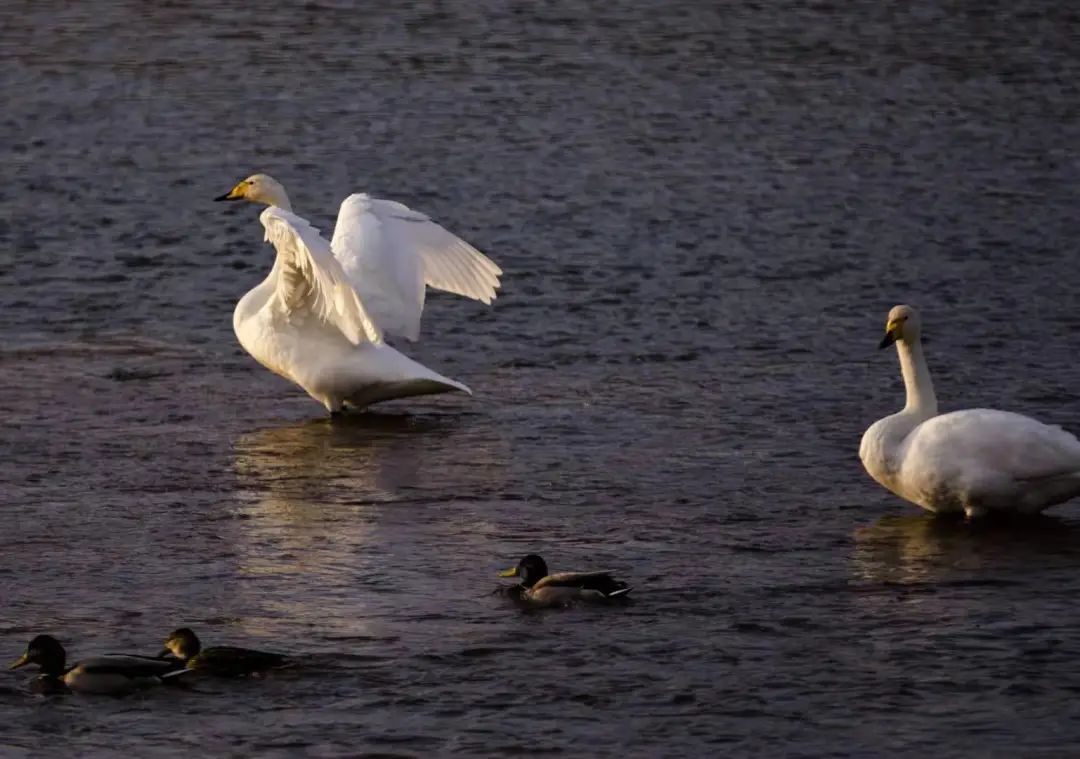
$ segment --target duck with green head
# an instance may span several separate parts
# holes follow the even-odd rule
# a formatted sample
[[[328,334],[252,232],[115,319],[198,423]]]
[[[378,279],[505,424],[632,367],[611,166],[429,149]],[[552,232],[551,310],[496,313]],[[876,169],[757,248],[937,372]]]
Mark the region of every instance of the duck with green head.
[[[289,662],[285,655],[232,646],[217,646],[202,648],[201,641],[191,629],[186,627],[174,630],[165,641],[161,657],[176,657],[186,668],[223,676],[241,676],[286,666]]]
[[[10,665],[10,669],[17,669],[32,663],[37,664],[40,670],[40,676],[36,685],[37,689],[52,692],[69,690],[79,692],[120,695],[142,687],[155,685],[182,672],[183,668],[175,661],[129,655],[106,655],[85,659],[68,668],[66,650],[57,639],[49,635],[37,635],[29,644],[24,654]]]
[[[516,598],[532,606],[545,607],[566,606],[578,601],[593,602],[604,602],[624,597],[631,589],[626,583],[616,579],[608,571],[550,573],[543,558],[535,554],[529,554],[522,558],[517,566],[499,573],[500,577],[514,577],[520,580],[519,585],[508,589]]]

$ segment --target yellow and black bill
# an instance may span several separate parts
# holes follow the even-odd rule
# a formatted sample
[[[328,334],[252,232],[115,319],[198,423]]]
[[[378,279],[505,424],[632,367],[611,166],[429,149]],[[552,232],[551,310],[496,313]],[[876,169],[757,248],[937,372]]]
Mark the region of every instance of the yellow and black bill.
[[[883,349],[895,343],[901,336],[902,322],[898,320],[896,321],[890,321],[887,325],[885,335],[879,344],[878,348]]]
[[[243,199],[243,182],[238,184],[228,192],[213,199],[215,201],[234,201]]]

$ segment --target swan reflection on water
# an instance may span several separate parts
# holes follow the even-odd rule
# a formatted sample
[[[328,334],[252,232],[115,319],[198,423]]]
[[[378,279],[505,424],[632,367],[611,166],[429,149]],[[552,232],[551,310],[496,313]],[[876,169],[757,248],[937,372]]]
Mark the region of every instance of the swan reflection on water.
[[[979,570],[981,579],[1006,579],[1018,571],[1037,571],[1075,565],[1080,555],[1080,525],[1050,516],[1041,516],[1000,521],[988,520],[973,522],[924,514],[883,518],[871,525],[854,530],[854,568],[858,580],[898,584],[909,584],[972,578],[971,570]]]
[[[497,531],[486,523],[487,506],[474,510],[469,503],[498,499],[503,487],[504,448],[502,438],[462,422],[462,416],[366,414],[338,420],[318,420],[259,430],[241,436],[234,444],[234,465],[239,487],[236,507],[245,574],[267,576],[322,574],[324,583],[334,585],[378,580],[393,564],[407,560],[422,565],[415,552],[435,550],[426,543],[453,540],[462,551],[480,550]],[[398,579],[385,577],[392,585]]]
[[[244,621],[253,632],[270,633],[276,625],[303,620],[326,632],[345,636],[370,634],[366,619],[377,617],[380,604],[388,604],[401,580],[399,564],[414,564],[415,541],[426,539],[425,524],[447,529],[439,494],[446,499],[481,488],[480,482],[492,481],[491,449],[463,429],[459,416],[416,416],[367,413],[332,421],[323,419],[257,430],[235,440],[233,465],[238,485],[234,516],[240,574],[254,580],[264,617]]]
[[[433,456],[452,431],[451,423],[436,417],[414,417],[406,415],[364,414],[339,420],[321,419],[259,430],[241,436],[234,445],[235,469],[243,485],[264,502],[264,513],[272,512],[297,522],[321,518],[329,504],[356,504],[393,502],[401,490],[418,485],[422,458]]]

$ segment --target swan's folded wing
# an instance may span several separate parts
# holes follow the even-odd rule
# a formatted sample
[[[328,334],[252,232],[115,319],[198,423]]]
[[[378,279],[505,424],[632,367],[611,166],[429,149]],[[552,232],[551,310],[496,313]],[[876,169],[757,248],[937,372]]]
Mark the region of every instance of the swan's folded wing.
[[[381,331],[366,309],[327,242],[308,221],[292,213],[271,205],[259,216],[266,230],[266,238],[278,251],[280,266],[276,295],[290,312],[304,307],[326,322],[335,325],[355,345],[365,340],[375,343],[383,341]]]
[[[919,466],[955,467],[977,478],[981,472],[1003,474],[1019,481],[1032,481],[1057,477],[1080,470],[1080,440],[1058,426],[1045,424],[1020,414],[992,409],[969,409],[940,415],[925,422],[916,430],[908,453]]]
[[[368,310],[382,330],[414,340],[418,339],[426,285],[490,304],[495,298],[502,270],[483,254],[424,215],[394,201],[374,199],[364,194],[354,194],[345,199],[341,205],[331,245],[334,254]]]

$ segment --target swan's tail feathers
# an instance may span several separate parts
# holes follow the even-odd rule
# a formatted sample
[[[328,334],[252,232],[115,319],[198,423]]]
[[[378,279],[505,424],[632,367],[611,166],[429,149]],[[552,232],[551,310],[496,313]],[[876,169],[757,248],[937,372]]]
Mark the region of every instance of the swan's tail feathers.
[[[354,408],[361,409],[379,402],[421,395],[432,395],[453,392],[462,392],[471,396],[472,392],[466,385],[446,378],[435,379],[423,378],[380,383],[369,385],[346,399],[347,403]]]
[[[1080,480],[1080,469],[1076,469],[1070,467],[1060,470],[1023,477],[1015,477],[1018,482],[1029,483],[1043,481],[1050,481],[1062,479],[1073,479]]]
[[[355,408],[363,408],[378,402],[413,396],[458,392],[472,395],[471,389],[462,383],[444,376],[406,356],[387,344],[376,346],[366,346],[364,350],[359,350],[350,356],[350,363],[345,373],[350,376],[344,392],[339,389],[333,394]]]
[[[393,383],[408,395],[435,394],[450,392],[462,392],[468,395],[473,396],[471,389],[465,384],[442,375],[408,358],[411,365],[410,370],[411,376]]]
[[[466,384],[444,377],[440,377],[440,381],[444,384],[449,386],[450,391],[457,391],[462,392],[470,396],[474,396],[472,391]]]

